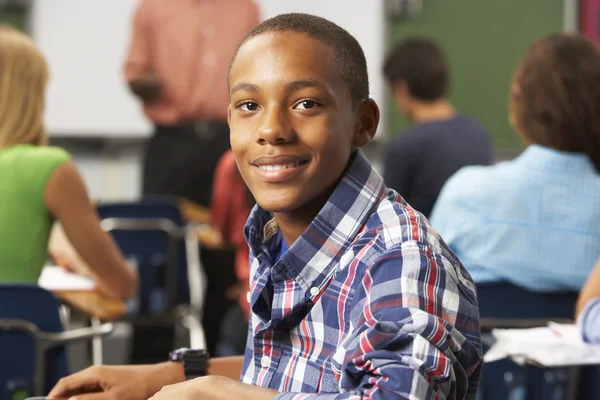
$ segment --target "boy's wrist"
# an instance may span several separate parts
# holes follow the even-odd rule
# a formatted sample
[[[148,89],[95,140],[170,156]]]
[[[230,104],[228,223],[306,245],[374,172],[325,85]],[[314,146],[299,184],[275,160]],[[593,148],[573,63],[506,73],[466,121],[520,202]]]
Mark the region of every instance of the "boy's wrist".
[[[171,362],[169,361],[158,364],[159,367],[157,372],[161,375],[160,376],[168,377],[168,381],[172,383],[169,384],[174,384],[183,382],[186,380],[184,368],[183,363],[177,362]]]

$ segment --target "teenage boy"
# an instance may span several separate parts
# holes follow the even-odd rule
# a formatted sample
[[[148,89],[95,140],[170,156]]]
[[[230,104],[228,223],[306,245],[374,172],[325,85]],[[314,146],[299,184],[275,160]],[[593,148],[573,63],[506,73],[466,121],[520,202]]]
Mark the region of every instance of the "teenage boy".
[[[231,144],[241,173],[257,202],[244,230],[251,250],[251,289],[248,297],[252,312],[245,358],[211,359],[206,370],[201,352],[183,349],[172,354],[176,362],[134,367],[95,367],[62,380],[50,394],[54,396],[76,395],[77,400],[126,399],[201,399],[475,399],[482,360],[475,288],[467,272],[421,214],[412,209],[396,192],[387,189],[360,149],[372,140],[380,118],[376,103],[368,97],[367,63],[359,43],[347,32],[326,19],[304,14],[285,14],[266,21],[251,30],[241,44],[231,64],[229,78]],[[242,382],[218,375],[237,377],[241,371]],[[77,393],[103,390],[92,395]]]

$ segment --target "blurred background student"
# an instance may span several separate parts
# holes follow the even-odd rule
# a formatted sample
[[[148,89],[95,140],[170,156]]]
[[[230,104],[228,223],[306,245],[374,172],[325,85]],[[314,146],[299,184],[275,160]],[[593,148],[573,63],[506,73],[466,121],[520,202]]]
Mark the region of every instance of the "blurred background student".
[[[383,158],[383,173],[386,184],[401,194],[408,203],[428,218],[441,189],[447,179],[462,167],[470,165],[489,165],[492,161],[492,148],[490,136],[487,131],[480,123],[458,112],[447,98],[448,86],[450,78],[447,62],[439,46],[431,40],[420,38],[410,38],[397,44],[387,56],[383,69],[398,111],[411,122],[412,126],[387,146]]]
[[[166,194],[186,198],[206,207],[210,204],[213,175],[219,158],[229,147],[229,129],[227,123],[228,92],[226,83],[229,63],[239,43],[248,30],[259,22],[258,8],[252,0],[203,1],[191,0],[166,1],[162,0],[141,0],[134,18],[130,48],[124,66],[124,73],[131,90],[141,101],[147,118],[154,124],[154,132],[147,145],[143,169],[143,194]]]
[[[126,265],[122,256],[110,236],[101,230],[98,217],[89,198],[84,184],[68,153],[60,148],[45,146],[47,139],[42,120],[43,115],[45,90],[48,79],[48,71],[45,60],[32,41],[25,35],[11,28],[0,26],[0,282],[37,282],[43,266],[48,257],[47,248],[51,227],[55,219],[59,221],[76,251],[90,268],[89,272],[103,293],[112,297],[128,297],[134,294],[137,288],[137,275]]]
[[[145,115],[153,124],[154,130],[145,148],[142,175],[142,195],[170,195],[183,198],[207,209],[211,202],[214,173],[219,159],[229,148],[229,130],[227,122],[228,93],[227,78],[229,63],[239,43],[246,33],[259,22],[259,9],[252,0],[181,0],[175,1],[153,0],[140,0],[133,21],[131,42],[124,66],[124,73],[130,89],[142,103]],[[225,295],[226,289],[235,281],[233,252],[223,248],[205,248],[201,253],[207,277],[206,307],[203,316],[208,346],[212,352],[218,340],[218,331],[224,314],[232,303]]]
[[[510,107],[511,123],[527,145],[525,151],[514,160],[487,167],[466,167],[453,176],[443,188],[431,217],[432,224],[464,264],[476,283],[505,282],[533,291],[545,292],[580,291],[595,261],[600,255],[600,113],[600,50],[582,35],[554,34],[539,39],[530,47],[520,63],[511,86]]]

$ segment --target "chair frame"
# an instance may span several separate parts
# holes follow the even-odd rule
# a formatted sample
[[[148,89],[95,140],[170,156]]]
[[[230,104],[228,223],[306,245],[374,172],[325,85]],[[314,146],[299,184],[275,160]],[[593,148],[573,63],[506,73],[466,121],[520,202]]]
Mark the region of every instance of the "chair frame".
[[[35,347],[35,360],[33,384],[33,392],[34,396],[43,396],[45,391],[44,387],[46,379],[46,352],[55,347],[68,344],[77,341],[91,339],[108,335],[113,331],[113,324],[106,323],[99,326],[82,328],[56,333],[51,333],[40,330],[33,322],[19,319],[0,319],[0,331],[11,332],[23,332],[33,339]]]
[[[178,263],[176,247],[176,239],[184,239],[187,261],[187,273],[190,298],[189,306],[183,305],[176,308],[177,315],[189,332],[190,338],[190,344],[192,348],[205,349],[206,345],[205,335],[201,320],[204,304],[204,293],[206,285],[206,281],[202,264],[200,260],[200,252],[198,242],[194,230],[196,225],[188,225],[181,227],[168,218],[122,218],[110,217],[101,220],[101,228],[107,232],[118,231],[141,231],[156,230],[165,232],[169,238],[168,251],[172,257],[168,257],[167,274],[167,305],[169,309],[175,308],[178,273]]]

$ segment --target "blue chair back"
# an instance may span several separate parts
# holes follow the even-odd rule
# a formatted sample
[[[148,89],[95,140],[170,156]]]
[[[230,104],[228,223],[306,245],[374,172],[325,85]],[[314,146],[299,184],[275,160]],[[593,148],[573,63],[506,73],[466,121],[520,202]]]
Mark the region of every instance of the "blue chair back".
[[[49,292],[35,285],[25,284],[10,284],[0,283],[0,319],[19,319],[34,323],[42,331],[55,333],[64,331],[59,314],[59,301]],[[18,397],[20,393],[33,396],[36,353],[36,341],[25,332],[5,331],[0,330],[0,352],[2,360],[0,364],[0,399],[10,399]],[[56,383],[59,379],[69,374],[65,346],[59,346],[47,351],[46,365],[42,367],[46,372],[46,381],[44,386],[47,393]]]
[[[171,237],[165,232],[157,229],[137,230],[123,230],[117,229],[110,232],[126,258],[133,259],[137,262],[140,285],[138,292],[138,296],[140,308],[139,312],[143,314],[158,315],[169,311],[175,305],[189,302],[189,289],[187,277],[187,259],[184,240]],[[97,208],[101,221],[108,218],[131,219],[166,219],[172,222],[178,227],[183,228],[185,224],[177,203],[173,198],[166,196],[152,196],[136,202],[100,203]],[[173,285],[170,290],[168,285]]]
[[[493,363],[484,364],[478,399],[484,400],[499,400],[514,399],[531,400],[562,399],[566,398],[567,369],[562,368],[544,369],[531,366],[522,367],[509,360],[501,360]],[[553,293],[534,293],[508,283],[494,283],[490,284],[477,284],[480,318],[535,319],[574,319],[574,314],[578,293],[573,292]]]

